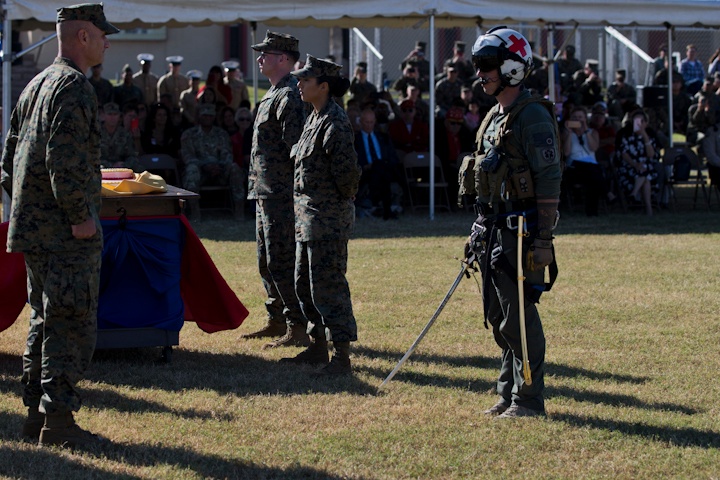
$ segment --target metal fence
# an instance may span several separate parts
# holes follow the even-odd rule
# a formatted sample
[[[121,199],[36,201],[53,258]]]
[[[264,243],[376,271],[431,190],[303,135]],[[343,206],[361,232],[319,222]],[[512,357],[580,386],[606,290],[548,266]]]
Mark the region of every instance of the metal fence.
[[[605,87],[613,83],[616,69],[626,70],[626,82],[632,85],[652,85],[655,73],[653,63],[649,60],[658,57],[661,47],[668,44],[668,30],[663,27],[644,27],[564,26],[547,27],[532,25],[507,25],[523,33],[532,44],[534,52],[541,57],[548,57],[548,37],[555,51],[570,37],[569,44],[576,47],[576,57],[583,63],[588,59],[598,60],[599,73]],[[368,28],[352,29],[350,33],[349,66],[363,60],[368,63],[368,79],[379,88],[394,81],[401,76],[400,63],[414,49],[416,40],[429,43],[430,34],[426,23],[419,28]],[[703,28],[673,28],[671,39],[673,63],[678,67],[685,54],[686,45],[693,44],[697,49],[698,57],[707,67],[712,56],[720,46],[720,30]],[[435,71],[441,74],[444,61],[452,56],[452,49],[455,41],[464,41],[467,46],[466,58],[470,57],[472,45],[485,28],[444,28],[436,30],[436,44]],[[636,52],[619,38],[623,37],[636,46]]]

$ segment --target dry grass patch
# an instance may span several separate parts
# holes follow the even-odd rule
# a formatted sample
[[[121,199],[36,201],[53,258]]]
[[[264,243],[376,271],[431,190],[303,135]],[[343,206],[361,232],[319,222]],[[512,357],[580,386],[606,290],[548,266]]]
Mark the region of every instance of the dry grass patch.
[[[405,216],[398,222],[361,220],[350,246],[349,277],[361,340],[353,347],[354,376],[336,379],[313,379],[310,368],[282,367],[276,360],[297,350],[261,350],[262,340],[240,341],[239,334],[262,325],[264,294],[256,268],[253,220],[235,224],[222,217],[206,219],[197,229],[217,266],[252,314],[239,330],[206,335],[190,323],[184,326],[171,365],[156,364],[157,349],[100,352],[82,384],[87,406],[77,415],[81,424],[114,440],[104,452],[74,453],[22,444],[16,438],[24,417],[19,382],[26,316],[0,335],[0,474],[10,478],[101,478],[641,478],[718,478],[720,436],[717,340],[720,336],[720,280],[717,273],[720,224],[715,211],[657,215],[650,219],[637,215],[612,215],[590,220],[578,215],[564,218],[556,241],[561,275],[553,291],[543,298],[540,306],[548,343],[546,384],[548,419],[502,422],[487,420],[481,412],[494,402],[499,350],[483,326],[480,294],[474,280],[464,280],[427,337],[384,392],[376,389],[433,314],[459,270],[457,259],[473,218],[469,215],[440,215],[431,223],[423,216]]]

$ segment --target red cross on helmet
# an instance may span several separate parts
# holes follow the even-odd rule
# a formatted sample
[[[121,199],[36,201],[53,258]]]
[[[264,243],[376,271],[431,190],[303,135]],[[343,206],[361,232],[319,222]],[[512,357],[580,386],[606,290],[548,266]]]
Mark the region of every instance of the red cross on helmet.
[[[533,64],[531,48],[526,38],[518,32],[504,26],[498,26],[478,37],[472,49],[472,59],[474,67],[483,72],[500,71],[502,86],[516,86],[522,83],[532,69]]]

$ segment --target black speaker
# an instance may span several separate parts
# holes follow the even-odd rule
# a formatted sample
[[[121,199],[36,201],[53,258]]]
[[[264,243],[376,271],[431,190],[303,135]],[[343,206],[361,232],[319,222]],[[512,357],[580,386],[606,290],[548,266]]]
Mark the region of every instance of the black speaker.
[[[637,102],[644,108],[650,108],[667,107],[667,98],[668,90],[667,86],[637,86]]]

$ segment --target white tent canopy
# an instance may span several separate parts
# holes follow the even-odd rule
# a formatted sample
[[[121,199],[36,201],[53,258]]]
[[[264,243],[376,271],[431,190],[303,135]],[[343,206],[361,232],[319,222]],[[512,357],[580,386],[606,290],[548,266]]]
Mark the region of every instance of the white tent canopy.
[[[657,26],[666,23],[677,26],[720,26],[720,0],[517,0],[510,2],[483,0],[367,0],[362,2],[345,0],[327,1],[306,0],[300,1],[270,0],[254,2],[242,2],[234,0],[112,0],[105,3],[105,11],[108,19],[122,27],[135,26],[231,24],[241,21],[253,21],[281,25],[293,24],[300,25],[353,27],[368,26],[410,27],[427,18],[430,13],[434,13],[436,26],[474,26],[479,22],[493,24],[502,22],[517,23],[564,23],[575,22],[586,25],[648,25]],[[55,24],[56,9],[71,3],[55,0],[6,0],[5,8],[8,19],[25,21],[21,28],[34,28],[39,24]]]

